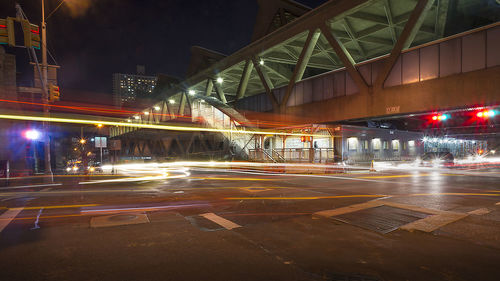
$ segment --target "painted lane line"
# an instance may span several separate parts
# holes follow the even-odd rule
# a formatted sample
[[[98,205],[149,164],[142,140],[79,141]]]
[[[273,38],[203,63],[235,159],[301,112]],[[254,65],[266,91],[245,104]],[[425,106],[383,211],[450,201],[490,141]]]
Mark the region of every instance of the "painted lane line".
[[[429,216],[423,219],[418,220],[400,227],[400,229],[405,230],[412,232],[416,230],[429,233],[434,231],[442,227],[457,221],[464,218],[468,216],[468,214],[456,213],[452,212],[448,212],[442,214]]]
[[[200,214],[200,216],[204,217],[209,220],[216,223],[225,228],[228,230],[241,227],[241,226],[228,220],[217,215],[213,213],[206,213],[204,214]]]
[[[0,232],[2,232],[9,223],[25,208],[20,207],[22,208],[16,208],[10,209],[0,216]]]
[[[468,214],[473,215],[482,215],[487,214],[491,212],[492,211],[486,208],[481,208],[471,211],[469,211]]]
[[[20,189],[28,188],[41,187],[59,186],[63,185],[61,184],[63,183],[57,183],[55,184],[50,184],[32,185],[18,186],[8,187],[4,187],[0,188],[0,190]]]
[[[302,197],[233,197],[223,198],[226,200],[307,200],[328,199],[349,198],[380,198],[390,196],[388,195],[341,195],[337,196],[324,196]]]
[[[54,209],[73,208],[77,208],[88,207],[92,207],[101,206],[98,204],[83,204],[81,205],[64,205],[46,206],[39,206],[27,207],[23,208],[26,210],[45,209]]]

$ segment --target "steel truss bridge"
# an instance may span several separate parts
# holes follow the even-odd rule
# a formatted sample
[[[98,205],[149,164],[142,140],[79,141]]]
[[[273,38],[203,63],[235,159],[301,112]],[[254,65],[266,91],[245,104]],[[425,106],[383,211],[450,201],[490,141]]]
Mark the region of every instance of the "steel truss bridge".
[[[160,85],[155,89],[163,98],[139,115],[133,116],[126,122],[149,123],[160,123],[188,116],[194,119],[202,117],[205,126],[244,126],[247,121],[237,112],[250,111],[280,113],[273,116],[277,120],[285,122],[299,116],[313,123],[331,122],[381,116],[476,106],[496,105],[500,100],[500,27],[499,16],[490,20],[491,24],[444,38],[452,4],[458,5],[463,9],[481,2],[477,0],[449,1],[445,0],[350,0],[330,1],[311,11],[291,1],[282,1],[264,14],[259,12],[259,20],[266,26],[255,29],[263,34],[249,45],[229,56],[221,58],[210,66],[196,72],[175,87],[166,89]],[[117,137],[135,130],[130,128],[115,127],[110,135]],[[222,117],[222,123],[207,122],[207,111],[213,111],[212,120]]]

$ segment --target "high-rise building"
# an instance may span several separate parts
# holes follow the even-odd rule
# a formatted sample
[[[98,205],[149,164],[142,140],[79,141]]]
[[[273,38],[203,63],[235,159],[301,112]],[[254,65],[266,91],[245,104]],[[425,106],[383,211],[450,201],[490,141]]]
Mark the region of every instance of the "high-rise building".
[[[152,93],[155,86],[157,80],[156,76],[149,76],[145,75],[144,66],[137,66],[137,74],[131,74],[113,73],[113,97],[115,106],[120,107],[125,103],[129,103],[135,101],[137,97],[142,95],[146,96]]]

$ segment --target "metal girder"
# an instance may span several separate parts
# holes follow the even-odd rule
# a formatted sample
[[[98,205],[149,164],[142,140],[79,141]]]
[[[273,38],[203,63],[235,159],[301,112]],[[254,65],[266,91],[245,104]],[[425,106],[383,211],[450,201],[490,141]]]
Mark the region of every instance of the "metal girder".
[[[347,18],[344,18],[343,21],[343,26],[345,30],[349,36],[353,43],[355,45],[361,56],[361,57],[366,58],[366,56],[365,52],[363,48],[359,42],[359,39],[356,38],[360,37],[355,33],[353,28],[351,26]]]
[[[264,68],[275,75],[276,76],[280,77],[281,79],[285,81],[289,81],[292,76],[292,71],[285,67],[279,64],[276,64],[277,69],[274,68],[276,67],[272,65],[272,62],[265,61],[267,62],[263,65],[263,69]]]
[[[332,35],[330,29],[324,23],[320,28],[321,31],[330,44],[337,54],[343,63],[352,79],[354,80],[360,91],[367,91],[368,87],[367,83],[358,71],[355,66],[355,61],[347,51],[343,45]]]
[[[238,88],[237,93],[236,100],[238,100],[244,97],[251,75],[253,68],[253,63],[251,60],[247,60],[245,64]]]
[[[183,116],[184,114],[186,102],[187,96],[185,92],[183,92],[182,94],[181,92],[181,97],[178,113],[179,116]]]
[[[205,92],[205,96],[211,96],[211,95],[213,88],[213,83],[212,79],[207,79]]]
[[[212,83],[215,89],[217,94],[218,94],[219,98],[222,102],[226,104],[227,102],[227,100],[224,91],[222,89],[221,85],[220,85],[215,81],[212,78]]]
[[[294,61],[288,58],[285,58],[281,57],[277,54],[265,58],[266,60],[267,61],[282,64],[292,65],[296,65],[298,61]],[[318,69],[330,70],[335,69],[336,65],[335,65],[328,63],[323,64],[310,62],[307,67],[319,68]]]
[[[275,96],[272,91],[273,87],[273,85],[267,74],[262,69],[260,64],[255,57],[251,60],[253,61],[254,67],[259,76],[263,86],[264,86],[267,95],[269,99],[272,103],[274,109],[278,109],[279,105],[279,104]]]
[[[301,80],[307,66],[312,53],[321,33],[319,30],[310,30],[299,58],[293,72],[292,76],[290,80],[281,104],[282,108],[285,108],[292,91],[297,81]]]
[[[389,56],[386,60],[383,67],[379,73],[375,82],[373,86],[377,89],[382,88],[383,84],[399,56],[402,50],[407,49],[413,40],[421,25],[425,17],[426,13],[433,4],[434,0],[419,0],[403,30]]]
[[[387,20],[391,34],[391,38],[392,38],[394,45],[397,41],[397,36],[393,21],[392,10],[389,0],[384,0],[384,10],[386,14]]]

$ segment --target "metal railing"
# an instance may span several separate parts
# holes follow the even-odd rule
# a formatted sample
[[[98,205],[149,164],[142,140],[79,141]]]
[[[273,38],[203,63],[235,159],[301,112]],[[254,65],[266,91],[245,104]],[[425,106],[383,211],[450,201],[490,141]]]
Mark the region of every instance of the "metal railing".
[[[260,148],[254,149],[249,149],[249,160],[255,161],[272,162],[302,162],[325,163],[332,163],[336,161],[338,157],[336,157],[333,148],[292,148],[276,149],[268,150]]]

